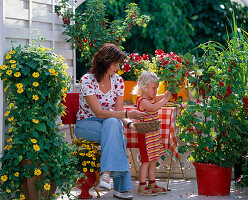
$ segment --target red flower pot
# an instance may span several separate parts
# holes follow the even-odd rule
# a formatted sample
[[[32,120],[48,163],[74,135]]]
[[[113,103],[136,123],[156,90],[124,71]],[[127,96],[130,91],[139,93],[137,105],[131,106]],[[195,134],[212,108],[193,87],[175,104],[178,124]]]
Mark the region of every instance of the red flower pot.
[[[194,163],[193,163],[195,167],[196,171],[197,182],[198,188],[198,193],[199,195],[212,196],[221,196],[230,195],[231,175],[232,171],[232,167],[220,167],[214,164]]]
[[[85,172],[85,173],[84,177],[83,177],[77,181],[77,187],[81,190],[81,194],[77,197],[80,199],[89,199],[93,197],[93,196],[89,194],[89,190],[95,185],[96,181],[96,173],[94,172]]]

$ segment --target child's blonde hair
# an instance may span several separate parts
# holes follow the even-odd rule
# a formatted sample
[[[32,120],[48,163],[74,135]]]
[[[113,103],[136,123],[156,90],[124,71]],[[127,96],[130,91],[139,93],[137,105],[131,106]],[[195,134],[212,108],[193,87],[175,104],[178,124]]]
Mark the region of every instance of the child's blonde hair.
[[[148,84],[152,81],[157,82],[159,81],[159,77],[153,72],[145,70],[143,70],[138,80],[138,82],[136,86],[134,88],[132,92],[132,94],[141,96],[144,90],[145,92],[147,89]]]

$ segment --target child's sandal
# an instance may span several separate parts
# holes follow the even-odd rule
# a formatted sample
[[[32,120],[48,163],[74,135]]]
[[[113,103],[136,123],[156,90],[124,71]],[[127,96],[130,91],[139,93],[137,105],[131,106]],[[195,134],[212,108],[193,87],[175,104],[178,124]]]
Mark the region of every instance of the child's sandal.
[[[156,196],[157,194],[158,193],[154,190],[150,188],[145,185],[139,185],[138,188],[138,192],[137,193],[138,195],[151,196]]]
[[[166,190],[164,187],[161,187],[157,186],[154,182],[153,184],[149,184],[148,187],[152,189],[158,193],[159,194],[166,194],[167,191]]]

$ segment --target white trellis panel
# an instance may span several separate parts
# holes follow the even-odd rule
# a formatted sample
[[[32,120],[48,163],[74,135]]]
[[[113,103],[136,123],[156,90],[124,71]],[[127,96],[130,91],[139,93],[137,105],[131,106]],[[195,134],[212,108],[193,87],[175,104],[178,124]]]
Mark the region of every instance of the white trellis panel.
[[[75,52],[71,47],[71,44],[65,42],[66,36],[62,34],[64,29],[62,20],[54,11],[57,0],[0,0],[0,65],[3,65],[4,56],[11,48],[13,46],[24,45],[28,43],[31,44],[39,38],[45,38],[39,43],[43,46],[54,49],[55,53],[64,57],[69,67],[67,71],[72,77],[72,88],[72,93],[74,90],[76,81]],[[3,138],[5,129],[4,124],[4,115],[5,111],[4,102],[4,95],[2,82],[0,79],[0,154],[2,153],[4,138]],[[72,5],[71,9],[75,9],[74,1],[68,2]]]

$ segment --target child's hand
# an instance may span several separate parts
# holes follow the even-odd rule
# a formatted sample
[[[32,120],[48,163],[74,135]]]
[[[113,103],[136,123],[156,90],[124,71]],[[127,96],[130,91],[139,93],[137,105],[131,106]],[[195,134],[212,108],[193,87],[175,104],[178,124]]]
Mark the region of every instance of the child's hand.
[[[135,129],[134,123],[131,123],[129,126],[130,129],[136,132],[137,132],[136,127]]]

